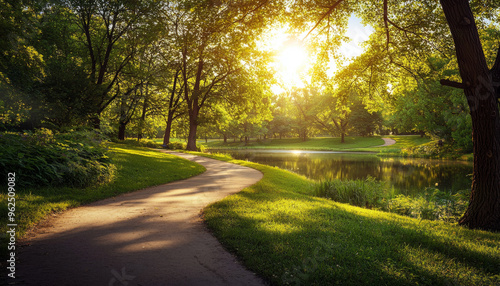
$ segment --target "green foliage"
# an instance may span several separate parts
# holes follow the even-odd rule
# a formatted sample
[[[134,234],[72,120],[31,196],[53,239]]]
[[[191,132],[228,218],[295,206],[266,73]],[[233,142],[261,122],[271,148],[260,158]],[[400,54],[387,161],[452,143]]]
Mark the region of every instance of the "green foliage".
[[[169,142],[166,147],[167,149],[176,150],[184,150],[186,149],[187,143],[183,142]]]
[[[197,146],[197,150],[198,152],[202,152],[202,153],[206,152],[207,148],[203,145],[199,144]]]
[[[441,191],[436,188],[427,188],[425,192],[416,197],[411,197],[403,195],[398,195],[391,199],[383,206],[383,210],[419,219],[436,220],[441,220],[451,222],[457,222],[467,208],[470,192],[469,190],[464,190],[454,194]]]
[[[455,159],[459,158],[462,154],[463,149],[459,148],[458,150],[455,146],[458,144],[436,140],[434,140],[427,143],[403,149],[401,151],[402,156],[407,157],[419,157],[423,158],[446,159]]]
[[[382,116],[380,112],[370,112],[366,109],[366,105],[361,102],[356,102],[352,107],[352,111],[350,117],[350,123],[352,127],[354,132],[358,135],[363,136],[367,136],[374,135],[377,131],[379,135],[382,123]]]
[[[81,131],[55,135],[49,129],[40,129],[35,131],[22,134],[4,133],[0,135],[0,148],[2,155],[0,159],[0,167],[7,172],[15,172],[19,180],[18,185],[23,187],[58,186],[84,187],[108,183],[113,179],[116,169],[107,154],[107,149],[103,144],[103,137],[94,131]],[[6,180],[5,176],[2,181]]]

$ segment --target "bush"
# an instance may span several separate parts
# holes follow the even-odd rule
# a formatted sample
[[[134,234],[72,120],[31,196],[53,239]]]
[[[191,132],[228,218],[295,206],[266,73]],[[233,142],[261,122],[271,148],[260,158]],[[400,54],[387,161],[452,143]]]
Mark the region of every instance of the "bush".
[[[111,182],[116,169],[107,155],[107,150],[103,144],[104,137],[96,131],[81,131],[55,135],[49,129],[41,129],[36,131],[22,134],[4,133],[0,134],[0,150],[2,154],[0,158],[0,166],[5,172],[15,172],[18,179],[15,184],[24,187],[57,186],[84,187]],[[5,184],[6,176],[1,178]]]
[[[205,152],[207,149],[205,146],[200,144],[200,145],[197,146],[197,151],[200,152],[205,153]]]
[[[175,150],[185,150],[187,146],[187,143],[183,142],[171,142],[167,144],[166,149]]]
[[[440,144],[439,141],[431,141],[431,142],[412,147],[407,148],[402,150],[403,157],[419,157],[423,158],[446,159],[457,159],[462,155],[461,150],[457,150],[453,143],[454,142],[447,142],[445,141]]]

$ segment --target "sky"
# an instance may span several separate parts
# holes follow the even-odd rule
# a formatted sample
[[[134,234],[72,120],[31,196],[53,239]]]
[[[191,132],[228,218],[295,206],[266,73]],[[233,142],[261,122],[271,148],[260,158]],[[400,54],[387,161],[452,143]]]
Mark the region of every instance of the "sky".
[[[363,48],[361,47],[361,43],[367,40],[373,31],[372,27],[366,27],[362,24],[360,19],[354,16],[349,19],[348,29],[346,33],[348,37],[352,39],[351,43],[346,43],[339,49],[346,57],[351,58],[359,55],[363,52]]]

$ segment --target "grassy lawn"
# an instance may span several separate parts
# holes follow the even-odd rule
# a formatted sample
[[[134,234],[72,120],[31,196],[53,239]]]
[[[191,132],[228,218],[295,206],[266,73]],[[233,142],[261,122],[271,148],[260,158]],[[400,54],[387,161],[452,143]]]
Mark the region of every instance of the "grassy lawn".
[[[243,142],[229,140],[226,144],[222,140],[214,139],[209,139],[207,143],[202,139],[197,140],[197,144],[203,145],[210,149],[280,149],[311,150],[346,151],[357,151],[380,152],[384,154],[398,154],[402,149],[430,142],[429,138],[423,138],[419,135],[391,135],[389,136],[375,136],[369,137],[349,136],[345,137],[345,143],[341,143],[340,137],[318,137],[310,138],[305,142],[298,138],[271,139],[261,140],[251,140],[248,145]],[[392,138],[397,141],[395,145],[383,147],[376,147],[384,144],[382,137]],[[163,139],[155,139],[154,142],[161,143]],[[178,139],[174,139],[171,141],[183,141]]]
[[[218,141],[214,140],[206,142],[200,140],[199,143],[204,145],[210,149],[289,149],[312,150],[341,150],[345,151],[350,150],[356,150],[359,148],[363,148],[376,146],[384,144],[384,142],[380,136],[368,137],[355,137],[349,136],[345,138],[345,143],[341,143],[341,139],[338,137],[322,137],[310,138],[306,141],[303,141],[299,138],[274,139],[270,139],[259,141],[252,141],[247,145],[243,142],[236,142],[228,141],[228,143],[224,143],[223,141]]]
[[[118,144],[109,144],[110,149],[113,153],[112,157],[117,168],[117,175],[111,184],[95,187],[90,187],[85,189],[63,188],[20,189],[16,189],[16,209],[17,237],[23,236],[27,230],[51,213],[73,207],[144,188],[194,176],[205,171],[203,166],[175,156],[142,148]],[[1,232],[5,233],[7,225],[7,193],[0,193],[2,204],[0,210],[0,216]],[[8,248],[2,246],[2,252]]]
[[[264,173],[264,178],[256,184],[207,207],[203,213],[208,226],[225,246],[239,257],[245,265],[275,285],[500,285],[500,234],[471,230],[448,223],[413,219],[397,215],[360,208],[312,196],[313,182],[303,177],[275,168],[253,163],[233,160],[233,162],[260,170]],[[218,157],[223,160],[232,161],[227,157]]]

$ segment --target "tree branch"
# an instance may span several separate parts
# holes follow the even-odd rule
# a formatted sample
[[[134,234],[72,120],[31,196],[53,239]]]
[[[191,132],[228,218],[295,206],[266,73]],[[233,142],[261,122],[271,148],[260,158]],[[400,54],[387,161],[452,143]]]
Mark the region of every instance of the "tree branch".
[[[471,85],[470,84],[469,82],[463,83],[461,83],[445,79],[441,79],[440,82],[441,85],[446,86],[462,89],[466,89],[467,88]]]
[[[302,40],[303,41],[309,36],[312,31],[316,29],[319,24],[328,16],[329,16],[340,3],[344,1],[343,0],[339,0],[333,4],[330,8],[318,21],[315,25],[307,34]]]

